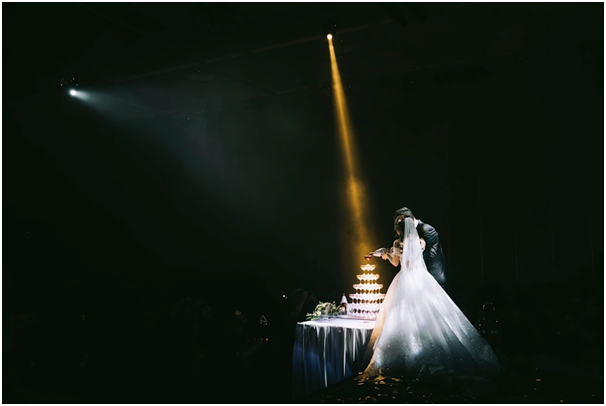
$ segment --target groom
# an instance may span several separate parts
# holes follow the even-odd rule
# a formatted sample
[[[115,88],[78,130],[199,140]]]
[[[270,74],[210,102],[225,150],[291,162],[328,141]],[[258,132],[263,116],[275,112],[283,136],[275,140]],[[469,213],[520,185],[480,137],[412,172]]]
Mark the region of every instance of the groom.
[[[399,218],[411,217],[415,222],[418,235],[425,240],[426,245],[422,255],[426,266],[429,272],[447,293],[448,291],[448,283],[446,275],[445,257],[440,243],[438,234],[434,227],[415,218],[411,210],[406,207],[402,207],[395,212],[394,217],[394,225]]]

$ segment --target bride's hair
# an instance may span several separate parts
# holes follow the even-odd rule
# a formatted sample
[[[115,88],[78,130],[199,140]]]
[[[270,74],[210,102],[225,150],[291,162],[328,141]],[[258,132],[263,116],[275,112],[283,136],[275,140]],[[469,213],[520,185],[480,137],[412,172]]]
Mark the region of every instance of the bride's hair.
[[[411,210],[406,207],[403,207],[395,211],[394,218],[394,230],[398,239],[403,240],[405,229],[404,230],[405,222],[405,218],[410,218],[414,220],[415,218]]]

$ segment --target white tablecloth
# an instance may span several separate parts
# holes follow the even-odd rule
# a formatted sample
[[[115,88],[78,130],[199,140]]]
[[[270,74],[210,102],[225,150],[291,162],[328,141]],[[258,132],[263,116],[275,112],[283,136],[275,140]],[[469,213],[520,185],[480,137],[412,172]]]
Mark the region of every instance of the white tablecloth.
[[[365,320],[333,318],[323,320],[302,322],[297,324],[296,335],[293,352],[293,399],[297,400],[307,395],[348,378],[357,373],[362,366],[361,362],[375,322],[370,320]]]

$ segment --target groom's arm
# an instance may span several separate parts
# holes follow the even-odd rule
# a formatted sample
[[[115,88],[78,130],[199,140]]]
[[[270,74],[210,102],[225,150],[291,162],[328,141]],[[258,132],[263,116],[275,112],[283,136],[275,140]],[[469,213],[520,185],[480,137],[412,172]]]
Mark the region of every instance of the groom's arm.
[[[424,223],[423,226],[424,238],[426,243],[426,247],[423,253],[423,255],[426,260],[435,258],[439,252],[439,236],[435,228],[428,224]]]

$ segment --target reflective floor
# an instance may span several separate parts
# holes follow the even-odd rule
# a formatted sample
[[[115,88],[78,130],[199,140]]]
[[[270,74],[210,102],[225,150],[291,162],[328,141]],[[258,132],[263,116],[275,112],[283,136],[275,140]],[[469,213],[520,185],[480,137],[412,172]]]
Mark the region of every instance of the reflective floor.
[[[358,377],[347,380],[302,399],[299,403],[370,403],[419,404],[427,403],[450,404],[553,404],[557,403],[578,404],[604,404],[603,353],[595,355],[594,362],[582,364],[568,362],[560,357],[542,354],[532,358],[530,365],[522,359],[504,359],[505,368],[499,378],[493,382],[472,378],[419,383],[404,382],[397,379],[383,378],[364,380]]]
[[[309,404],[364,403],[422,404],[426,403],[457,404],[604,404],[603,352],[597,351],[588,362],[573,363],[558,356],[540,354],[529,359],[522,357],[503,358],[504,369],[500,377],[493,382],[470,378],[445,381],[408,383],[397,379],[383,378],[365,381],[357,377],[351,378],[294,402],[289,397],[290,387],[285,381],[286,374],[276,371],[272,374],[265,370],[260,376],[250,375],[247,383],[233,375],[217,374],[211,377],[195,376],[186,382],[160,385],[156,382],[139,381],[135,375],[132,381],[124,380],[118,381],[85,373],[74,376],[69,380],[21,380],[3,388],[3,403],[93,403],[184,404],[201,403],[205,404],[250,403],[262,404],[299,403]]]
[[[163,313],[176,316],[189,314],[189,307],[164,310],[158,305],[155,325],[138,324],[139,316],[119,318],[120,313],[100,312],[98,319],[91,318],[89,326],[66,322],[53,312],[12,315],[16,326],[3,329],[3,365],[2,402],[28,404],[204,404],[365,403],[528,404],[543,403],[604,404],[604,352],[602,298],[591,301],[578,299],[576,312],[568,312],[576,304],[571,301],[538,301],[541,306],[520,304],[521,311],[503,308],[501,336],[487,337],[504,367],[501,375],[493,382],[473,378],[426,381],[408,383],[396,379],[362,380],[355,376],[300,399],[293,399],[292,361],[295,321],[271,324],[265,337],[269,337],[252,356],[238,360],[228,357],[240,337],[233,328],[216,328],[234,320],[218,312],[210,323],[202,324],[197,337],[188,330],[176,328],[190,325],[177,318],[178,323]]]

